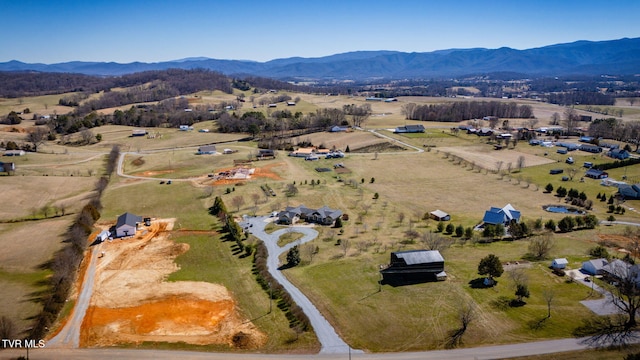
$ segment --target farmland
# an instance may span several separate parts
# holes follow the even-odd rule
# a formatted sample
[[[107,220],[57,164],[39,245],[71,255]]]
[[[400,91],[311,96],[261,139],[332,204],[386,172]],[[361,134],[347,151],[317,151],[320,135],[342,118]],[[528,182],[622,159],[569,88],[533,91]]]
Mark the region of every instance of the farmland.
[[[567,257],[571,268],[578,268],[602,234],[621,234],[624,228],[616,225],[553,235],[555,246],[545,261],[530,261],[522,269],[528,279],[531,296],[523,307],[503,307],[496,305],[500,298],[513,298],[512,282],[506,273],[491,290],[470,287],[470,282],[477,279],[477,261],[493,252],[504,262],[523,262],[529,250],[527,240],[484,242],[477,236],[469,240],[442,234],[454,244],[442,251],[448,280],[403,286],[379,285],[379,267],[388,263],[391,251],[424,248],[419,239],[408,237],[408,231],[436,232],[437,223],[423,215],[438,208],[449,213],[453,224],[471,227],[479,223],[486,209],[511,204],[522,213],[523,221],[561,219],[564,215],[545,212],[541,206],[562,201],[544,190],[546,183],[584,191],[594,202],[592,213],[602,220],[607,218],[607,203],[596,201],[596,194],[612,195],[616,189],[601,186],[597,180],[580,181],[583,172],[565,183],[548,172],[552,167],[569,167],[554,149],[529,146],[524,140],[511,149],[494,150],[493,144],[474,135],[450,133],[451,123],[426,123],[427,133],[402,135],[385,130],[415,122],[405,121],[400,107],[408,101],[445,102],[453,99],[400,98],[396,103],[372,102],[372,114],[364,126],[398,141],[389,140],[364,130],[341,133],[318,132],[294,138],[292,143],[307,142],[317,146],[353,150],[345,158],[310,161],[286,156],[286,151],[279,151],[277,159],[252,162],[256,177],[215,185],[206,175],[234,167],[234,161],[246,160],[257,152],[256,141],[240,141],[246,134],[197,133],[197,129],[216,129],[215,121],[197,123],[193,132],[170,128],[146,129],[155,137],[131,137],[131,127],[108,125],[92,129],[103,136],[100,142],[82,147],[47,142],[39,153],[13,159],[19,168],[14,175],[0,177],[0,188],[12,190],[16,206],[0,210],[0,219],[22,221],[0,224],[0,244],[7,250],[0,260],[0,280],[12,295],[1,299],[26,298],[48,274],[38,269],[58,247],[68,216],[41,213],[44,206],[59,208],[62,203],[68,213],[77,212],[102,170],[105,154],[117,143],[124,153],[123,174],[147,179],[112,177],[104,197],[99,226],[109,226],[119,214],[128,211],[155,218],[176,218],[170,239],[189,249],[176,255],[174,272],[167,271],[168,281],[199,281],[224,286],[236,305],[241,319],[256,319],[253,323],[267,338],[256,347],[263,352],[312,352],[318,349],[312,333],[296,335],[281,312],[261,318],[270,301],[251,275],[251,260],[234,254],[230,244],[222,240],[218,221],[206,212],[216,195],[221,197],[236,217],[256,214],[265,215],[288,206],[329,207],[340,209],[350,217],[343,228],[316,227],[321,235],[311,243],[318,249],[312,258],[303,255],[301,265],[283,271],[314,303],[351,347],[371,352],[410,351],[444,348],[449,332],[457,327],[458,306],[463,303],[473,303],[478,314],[464,338],[464,347],[570,337],[574,329],[593,316],[579,301],[592,298],[588,288],[553,275],[547,265],[552,257]],[[366,102],[363,98],[293,94],[301,98],[300,107],[306,111]],[[551,318],[534,329],[534,324],[546,315],[547,305],[542,297],[543,288],[558,293]],[[542,126],[554,112],[563,112],[561,107],[530,102]],[[195,155],[198,145],[211,144],[238,151],[227,155]],[[640,222],[636,201],[627,201],[624,215],[615,214],[619,221]],[[612,178],[640,178],[640,165],[610,170]],[[573,156],[578,168],[583,161],[608,162],[608,158],[577,151]],[[23,317],[15,319],[23,329],[29,326],[24,319],[38,307],[22,308],[15,305],[7,308]],[[406,150],[356,153],[356,149],[391,144]],[[226,94],[200,93],[197,101],[225,100]],[[339,174],[332,169],[338,161],[351,172]],[[260,185],[269,185],[277,196],[265,196]],[[293,197],[284,194],[293,183],[298,191]],[[7,132],[6,139],[20,139],[20,133]],[[402,144],[406,143],[425,150],[421,153]],[[614,243],[608,250],[621,257]],[[237,207],[231,205],[235,198],[244,199]],[[521,169],[516,165],[521,156],[525,160]],[[329,168],[329,172],[316,172],[317,167]],[[211,349],[229,350],[216,343]],[[255,245],[256,239],[250,236],[246,243]],[[27,241],[38,237],[38,247]],[[174,184],[159,183],[171,179]]]

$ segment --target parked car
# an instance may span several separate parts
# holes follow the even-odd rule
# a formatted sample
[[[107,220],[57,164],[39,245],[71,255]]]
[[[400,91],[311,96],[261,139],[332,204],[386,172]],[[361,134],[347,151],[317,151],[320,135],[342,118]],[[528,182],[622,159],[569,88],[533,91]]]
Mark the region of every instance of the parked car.
[[[569,164],[574,164],[574,159],[572,157],[568,157],[566,160],[566,163]]]

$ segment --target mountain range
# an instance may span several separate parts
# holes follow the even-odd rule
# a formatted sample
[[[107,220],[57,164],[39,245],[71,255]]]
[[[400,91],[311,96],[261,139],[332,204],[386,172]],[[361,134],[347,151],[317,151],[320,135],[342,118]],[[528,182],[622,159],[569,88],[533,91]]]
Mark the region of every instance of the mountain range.
[[[200,68],[216,71],[228,75],[251,75],[286,80],[348,80],[393,79],[416,79],[443,78],[509,72],[532,76],[601,75],[629,75],[640,74],[640,38],[623,38],[609,41],[579,41],[521,50],[504,47],[496,49],[477,48],[440,50],[431,52],[357,51],[316,58],[291,57],[262,62],[239,60],[224,60],[198,57],[164,62],[150,63],[81,62],[77,61],[52,64],[26,63],[14,60],[0,64],[0,71],[28,71],[78,73],[90,75],[113,76],[152,70],[163,70],[171,68],[190,69]]]

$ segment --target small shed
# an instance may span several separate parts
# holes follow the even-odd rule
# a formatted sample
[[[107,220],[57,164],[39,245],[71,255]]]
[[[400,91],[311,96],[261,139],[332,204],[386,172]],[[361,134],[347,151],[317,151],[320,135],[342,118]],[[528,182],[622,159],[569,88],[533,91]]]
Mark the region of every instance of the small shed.
[[[440,221],[449,221],[450,219],[450,215],[447,213],[441,210],[437,209],[437,210],[430,212],[430,217],[435,220]]]
[[[10,173],[15,171],[15,163],[11,162],[0,162],[0,172],[3,172]]]
[[[591,275],[600,275],[603,273],[603,269],[608,263],[607,259],[601,258],[599,259],[589,260],[582,263],[582,267],[581,270]]]
[[[552,261],[551,266],[554,269],[565,269],[568,264],[568,260],[565,258],[557,258]]]

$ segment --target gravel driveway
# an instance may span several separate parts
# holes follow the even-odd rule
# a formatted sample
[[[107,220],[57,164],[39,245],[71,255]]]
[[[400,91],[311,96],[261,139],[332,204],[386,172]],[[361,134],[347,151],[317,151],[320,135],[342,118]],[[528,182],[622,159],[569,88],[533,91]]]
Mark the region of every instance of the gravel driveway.
[[[281,229],[269,234],[263,231],[271,218],[263,216],[261,217],[245,217],[240,224],[243,229],[248,227],[249,232],[263,241],[268,251],[268,257],[267,262],[268,270],[271,274],[290,294],[298,306],[300,306],[306,315],[308,316],[321,345],[321,349],[320,353],[348,353],[350,349],[349,345],[342,340],[331,325],[305,295],[296,287],[290,282],[286,278],[278,268],[279,266],[278,259],[280,255],[296,245],[300,245],[315,239],[318,235],[317,231],[309,227],[293,226],[288,229]],[[304,234],[302,238],[294,242],[281,247],[277,243],[280,236],[289,231],[289,229]],[[352,354],[359,352],[351,350]]]

